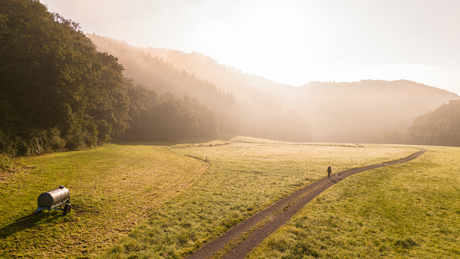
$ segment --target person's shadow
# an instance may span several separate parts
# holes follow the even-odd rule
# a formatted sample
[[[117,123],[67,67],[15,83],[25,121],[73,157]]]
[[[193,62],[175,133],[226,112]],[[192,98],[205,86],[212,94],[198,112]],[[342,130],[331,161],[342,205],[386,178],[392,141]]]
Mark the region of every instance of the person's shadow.
[[[329,178],[334,184],[338,183],[338,182],[343,180],[343,174],[337,175],[340,173],[338,173],[333,175]],[[334,177],[335,179],[335,180],[333,179]]]
[[[29,228],[33,227],[39,223],[44,220],[49,221],[53,221],[58,218],[62,216],[62,213],[57,213],[52,211],[51,213],[43,211],[39,213],[34,213],[25,216],[18,219],[14,222],[4,227],[0,228],[0,239],[4,239],[11,235]]]
[[[328,179],[334,183],[338,183],[339,180],[334,180],[331,178]]]

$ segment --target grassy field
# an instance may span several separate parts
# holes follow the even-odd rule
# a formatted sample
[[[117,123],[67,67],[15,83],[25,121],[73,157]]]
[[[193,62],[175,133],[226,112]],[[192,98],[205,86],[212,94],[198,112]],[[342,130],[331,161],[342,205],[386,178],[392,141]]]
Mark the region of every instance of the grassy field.
[[[326,176],[326,167],[331,164],[334,171],[378,163],[404,157],[419,150],[405,146],[364,145],[329,145],[293,144],[238,137],[229,144],[216,142],[207,144],[179,145],[170,147],[171,152],[209,160],[210,168],[183,194],[176,197],[154,212],[148,221],[135,227],[131,233],[119,243],[111,248],[103,257],[114,258],[180,258],[190,253],[245,219],[297,189]]]
[[[22,158],[18,162],[23,165],[15,169],[9,163],[3,163],[8,170],[2,170],[0,180],[0,257],[7,258],[23,257],[30,258],[82,257],[93,258],[112,245],[131,230],[133,226],[146,220],[153,210],[159,207],[172,198],[184,192],[207,168],[207,163],[199,160],[169,152],[163,147],[144,145],[111,145],[87,151],[59,153],[35,157]],[[48,216],[48,212],[30,215],[37,207],[37,199],[40,193],[59,187],[64,184],[71,192],[72,212],[66,216],[62,216],[62,212],[54,211]]]
[[[308,205],[284,226],[268,238],[247,257],[250,258],[460,258],[460,148],[442,147],[425,147],[428,151],[417,159],[407,163],[373,170],[350,177],[323,193]]]
[[[99,257],[122,258],[180,258],[192,252],[233,226],[295,190],[326,176],[325,170],[330,164],[334,171],[343,170],[398,159],[419,150],[406,146],[335,144],[295,144],[238,137],[231,140],[179,145],[154,145],[114,144],[88,151],[60,153],[19,159],[20,167],[15,169],[7,162],[1,164],[8,170],[2,170],[0,182],[0,256],[4,258],[20,258],[72,257],[88,258]],[[40,193],[56,188],[61,184],[70,189],[73,209],[69,215],[63,217],[61,212],[31,214],[36,208],[36,199]]]

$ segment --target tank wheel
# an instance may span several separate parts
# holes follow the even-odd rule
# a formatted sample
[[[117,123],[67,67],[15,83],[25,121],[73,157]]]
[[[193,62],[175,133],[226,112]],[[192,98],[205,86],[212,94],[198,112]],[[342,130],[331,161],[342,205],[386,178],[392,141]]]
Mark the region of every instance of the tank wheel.
[[[63,215],[68,215],[66,214],[70,213],[71,209],[71,204],[67,204],[64,206],[64,210]]]

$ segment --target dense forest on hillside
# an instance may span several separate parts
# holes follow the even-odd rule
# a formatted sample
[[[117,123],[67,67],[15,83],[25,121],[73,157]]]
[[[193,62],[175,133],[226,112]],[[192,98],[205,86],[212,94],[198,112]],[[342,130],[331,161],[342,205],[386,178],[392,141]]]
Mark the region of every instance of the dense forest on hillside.
[[[218,131],[218,126],[215,113],[195,98],[191,98],[187,96],[183,99],[177,99],[170,93],[160,96],[154,91],[141,86],[135,86],[132,80],[125,79],[128,91],[128,95],[131,101],[128,114],[130,118],[130,126],[123,135],[118,138],[118,140],[131,141],[150,141],[167,140],[184,139],[196,137],[213,137],[217,135]]]
[[[100,51],[107,52],[118,57],[125,69],[124,75],[134,81],[160,93],[170,92],[177,96],[187,95],[199,99],[215,112],[219,125],[220,132],[265,138],[292,141],[310,141],[307,122],[302,114],[282,103],[277,96],[271,95],[242,81],[238,83],[234,76],[221,73],[222,76],[226,76],[225,80],[213,82],[209,81],[208,78],[202,79],[195,74],[181,68],[170,62],[150,53],[143,48],[134,47],[124,42],[110,39],[92,34],[88,35]],[[234,86],[240,90],[236,91],[223,81],[234,82],[230,86]],[[216,72],[210,68],[209,73]]]
[[[142,71],[140,61],[144,56],[160,61],[163,67],[169,66],[189,74],[194,78],[201,78],[224,93],[228,94],[237,100],[241,100],[251,103],[260,103],[261,107],[268,102],[275,103],[284,109],[298,112],[297,117],[303,116],[306,121],[298,125],[306,124],[312,141],[345,142],[369,142],[390,143],[401,138],[402,133],[408,129],[416,117],[436,108],[445,103],[459,98],[459,96],[444,90],[405,80],[392,81],[370,80],[365,80],[357,82],[313,82],[297,87],[276,83],[262,77],[246,74],[239,70],[219,64],[217,61],[198,53],[187,53],[176,50],[157,48],[137,48],[130,46],[126,43],[94,35],[88,35],[99,49],[120,56],[120,61],[126,68],[125,74],[132,78],[136,81],[146,85],[148,71]],[[189,88],[182,88],[177,92],[191,94],[195,91],[200,92],[199,88],[191,84]],[[155,80],[160,83],[153,84],[151,89],[162,89],[159,76]],[[206,98],[206,94],[200,95],[196,93],[197,98]],[[207,104],[212,102],[212,98],[205,101]],[[214,109],[219,108],[210,104]],[[223,131],[228,130],[222,126]]]
[[[154,140],[198,136],[214,136],[217,132],[217,122],[213,112],[194,98],[176,99],[171,93],[160,97],[153,91],[134,84],[122,76],[123,67],[118,62],[117,58],[109,54],[97,51],[90,39],[86,37],[76,22],[66,19],[58,14],[49,13],[46,7],[37,1],[25,0],[5,0],[0,2],[0,79],[0,150],[10,155],[29,155],[60,150],[76,150],[103,144],[113,139],[144,140]]]
[[[413,124],[406,133],[406,142],[414,144],[443,145],[446,146],[460,146],[460,100],[453,100],[448,103],[443,105],[436,109],[421,116],[417,117]]]

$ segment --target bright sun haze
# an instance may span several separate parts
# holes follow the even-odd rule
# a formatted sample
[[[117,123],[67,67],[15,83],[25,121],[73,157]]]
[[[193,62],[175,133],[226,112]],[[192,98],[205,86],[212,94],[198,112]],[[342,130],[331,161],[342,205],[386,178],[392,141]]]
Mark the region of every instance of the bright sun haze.
[[[331,0],[321,1],[248,1],[236,0],[213,1],[209,0],[195,1],[174,0],[168,1],[149,1],[105,0],[97,1],[41,0],[50,10],[80,23],[83,31],[121,40],[136,46],[146,46],[167,48],[190,52],[194,51],[205,54],[221,63],[279,82],[298,86],[313,81],[358,81],[364,79],[398,80],[405,79],[460,93],[460,47],[460,17],[457,13],[460,8],[460,1],[395,1],[366,1],[362,0],[346,1]]]

